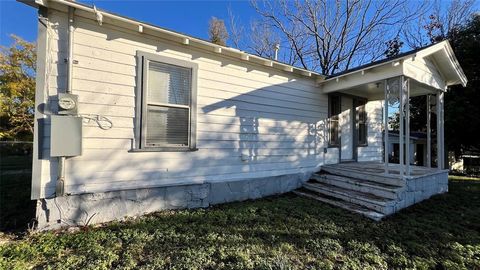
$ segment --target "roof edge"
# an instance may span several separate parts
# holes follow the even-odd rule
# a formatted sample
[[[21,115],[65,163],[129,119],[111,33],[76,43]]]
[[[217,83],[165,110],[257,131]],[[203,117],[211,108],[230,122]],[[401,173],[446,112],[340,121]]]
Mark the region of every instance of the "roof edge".
[[[468,82],[468,79],[465,74],[453,50],[449,41],[447,40],[446,39],[446,44],[445,46],[447,54],[450,59],[453,66],[458,76],[463,87],[466,87]]]
[[[149,29],[158,33],[181,39],[180,44],[191,46],[204,50],[206,46],[212,49],[211,52],[215,52],[221,54],[225,52],[238,56],[238,61],[243,63],[243,61],[262,65],[269,68],[284,72],[288,72],[306,77],[316,77],[324,80],[326,76],[317,72],[298,67],[275,60],[256,55],[234,48],[215,44],[211,42],[188,35],[163,28],[158,26],[121,15],[120,15],[78,2],[65,0],[16,0],[33,7],[38,8],[39,5],[48,6],[49,2],[55,3],[84,11],[95,15],[99,13],[104,17],[108,17],[108,18],[137,26],[140,32],[144,32],[144,29]],[[254,58],[254,62],[250,60]]]
[[[430,45],[413,50],[405,52],[397,56],[390,58],[383,59],[378,61],[367,64],[357,67],[335,74],[326,77],[323,82],[327,82],[332,80],[351,75],[358,72],[362,72],[370,69],[389,64],[404,60],[405,59],[416,56],[426,50],[438,47],[435,51],[444,50],[449,58],[451,64],[457,75],[462,86],[465,87],[468,81],[462,69],[448,40],[444,40],[439,42],[431,44]],[[430,53],[424,56],[428,56],[434,53]]]

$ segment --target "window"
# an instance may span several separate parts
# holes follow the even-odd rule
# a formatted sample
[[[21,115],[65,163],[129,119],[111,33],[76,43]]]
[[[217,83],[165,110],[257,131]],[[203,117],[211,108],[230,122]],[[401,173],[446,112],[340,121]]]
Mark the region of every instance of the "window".
[[[356,105],[355,105],[357,128],[357,145],[360,146],[367,146],[368,143],[367,138],[368,131],[367,124],[367,114],[365,109],[366,101],[364,100],[356,100]]]
[[[138,53],[137,92],[136,149],[160,151],[180,151],[195,150],[196,144],[195,136],[196,126],[196,90],[197,64],[189,62],[147,53]]]
[[[339,116],[341,112],[341,98],[340,96],[330,95],[329,98],[329,146],[334,147],[336,147],[340,145],[339,122]]]

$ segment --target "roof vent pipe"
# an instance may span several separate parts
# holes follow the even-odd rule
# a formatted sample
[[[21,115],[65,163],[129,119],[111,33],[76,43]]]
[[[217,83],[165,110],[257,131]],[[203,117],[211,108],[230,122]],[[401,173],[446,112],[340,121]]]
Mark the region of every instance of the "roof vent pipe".
[[[274,60],[277,61],[278,59],[278,52],[280,48],[280,44],[278,43],[277,42],[274,46]]]

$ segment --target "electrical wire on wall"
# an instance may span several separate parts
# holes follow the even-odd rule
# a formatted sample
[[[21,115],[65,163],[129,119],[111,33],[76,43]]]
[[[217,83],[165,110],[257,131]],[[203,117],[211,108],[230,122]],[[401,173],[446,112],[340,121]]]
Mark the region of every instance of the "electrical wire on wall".
[[[87,123],[86,124],[93,122],[96,123],[99,128],[103,130],[108,130],[112,128],[113,126],[113,122],[108,118],[102,115],[80,115],[83,119],[83,123]]]

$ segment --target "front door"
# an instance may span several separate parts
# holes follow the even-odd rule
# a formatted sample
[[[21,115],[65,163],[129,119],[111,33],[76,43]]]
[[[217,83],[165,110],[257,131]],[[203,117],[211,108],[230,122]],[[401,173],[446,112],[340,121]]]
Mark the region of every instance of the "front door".
[[[354,124],[353,105],[353,101],[351,97],[347,96],[342,96],[341,105],[341,113],[339,119],[341,139],[340,140],[340,161],[345,162],[354,161]]]

